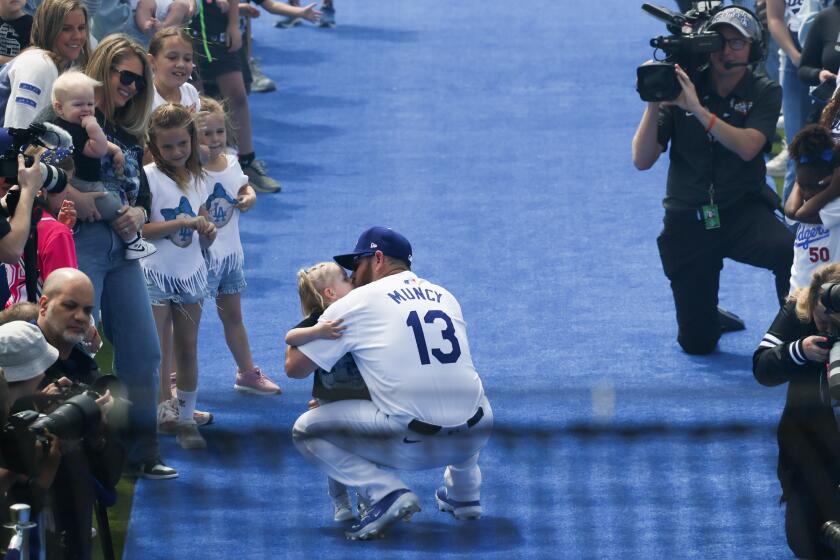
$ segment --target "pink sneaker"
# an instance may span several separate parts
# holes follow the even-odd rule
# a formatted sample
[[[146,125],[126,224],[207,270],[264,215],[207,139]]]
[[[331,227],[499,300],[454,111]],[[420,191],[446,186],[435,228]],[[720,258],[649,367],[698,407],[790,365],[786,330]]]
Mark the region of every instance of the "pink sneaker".
[[[252,370],[244,372],[237,369],[236,378],[234,388],[238,391],[258,395],[281,394],[281,388],[269,378],[260,370],[259,366],[255,366]]]

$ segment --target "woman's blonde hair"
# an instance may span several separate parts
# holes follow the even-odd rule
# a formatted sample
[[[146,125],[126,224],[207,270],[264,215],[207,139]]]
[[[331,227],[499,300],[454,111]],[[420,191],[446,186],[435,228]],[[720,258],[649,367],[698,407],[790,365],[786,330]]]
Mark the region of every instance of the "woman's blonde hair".
[[[80,56],[76,61],[82,67],[90,57],[89,41],[90,21],[86,7],[78,0],[46,0],[39,5],[34,13],[30,37],[30,47],[37,47],[47,52],[61,72],[62,68],[67,62],[57,53],[53,50],[54,44],[64,24],[65,17],[74,10],[81,10],[84,15],[88,37],[85,41]]]
[[[298,282],[298,291],[304,316],[308,316],[315,312],[322,313],[329,304],[324,298],[323,293],[330,284],[330,280],[343,273],[342,269],[334,262],[329,261],[316,264],[306,269],[299,270],[297,274]]]
[[[99,96],[97,107],[104,113],[106,121],[112,121],[123,130],[141,140],[146,130],[153,99],[153,87],[152,72],[144,48],[125,34],[111,34],[101,41],[92,54],[85,68],[85,73],[103,84],[97,91]],[[117,107],[114,102],[110,85],[112,72],[116,70],[118,64],[133,55],[141,61],[146,87],[139,91],[122,107]]]
[[[813,313],[822,292],[821,286],[826,283],[836,283],[840,282],[840,262],[823,266],[813,272],[809,286],[804,287],[787,298],[796,301],[796,313],[799,320],[803,323],[810,323],[813,319]]]
[[[179,104],[167,103],[156,108],[152,114],[149,123],[147,145],[157,167],[177,184],[180,189],[185,192],[189,190],[191,182],[204,176],[199,157],[197,127],[195,121],[194,114]],[[188,173],[185,174],[164,160],[157,145],[157,138],[160,131],[170,129],[184,129],[188,132],[191,141],[190,154],[185,163],[184,167]]]

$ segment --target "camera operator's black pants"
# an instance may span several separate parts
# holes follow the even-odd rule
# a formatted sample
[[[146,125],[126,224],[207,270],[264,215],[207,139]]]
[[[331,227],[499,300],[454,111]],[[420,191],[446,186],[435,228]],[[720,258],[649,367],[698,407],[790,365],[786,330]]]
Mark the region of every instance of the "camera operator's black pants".
[[[664,272],[670,281],[675,303],[678,326],[678,342],[688,354],[708,354],[714,350],[721,333],[717,310],[720,272],[725,258],[771,270],[775,276],[776,293],[781,305],[788,292],[794,240],[794,236],[776,216],[769,204],[756,195],[747,197],[720,212],[720,229],[706,230],[696,211],[677,212],[666,211],[663,230],[657,241]]]

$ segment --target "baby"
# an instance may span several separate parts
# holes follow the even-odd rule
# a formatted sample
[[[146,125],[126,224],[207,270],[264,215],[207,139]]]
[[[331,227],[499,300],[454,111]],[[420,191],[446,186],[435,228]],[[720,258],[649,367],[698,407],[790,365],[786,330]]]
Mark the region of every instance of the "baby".
[[[112,156],[116,168],[121,168],[125,162],[124,155],[118,146],[109,141],[95,117],[95,88],[101,84],[78,70],[68,70],[59,76],[54,83],[52,93],[52,104],[56,116],[51,122],[65,129],[73,139],[73,159],[75,167],[75,174],[72,184],[79,192],[96,192],[105,194],[94,201],[101,220],[111,221],[120,215],[126,204],[121,193],[107,190],[101,180],[101,168],[100,159],[108,155]],[[130,260],[142,258],[156,252],[156,248],[141,237],[138,230],[121,236],[126,245],[126,259]]]

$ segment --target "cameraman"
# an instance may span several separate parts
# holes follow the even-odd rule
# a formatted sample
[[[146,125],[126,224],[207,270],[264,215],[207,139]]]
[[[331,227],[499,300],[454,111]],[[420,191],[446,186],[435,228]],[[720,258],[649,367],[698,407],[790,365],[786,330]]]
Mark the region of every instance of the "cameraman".
[[[50,488],[50,503],[55,523],[55,530],[48,537],[46,547],[49,558],[91,558],[91,523],[94,503],[96,496],[92,466],[103,445],[101,429],[94,433],[93,429],[101,427],[112,404],[112,396],[107,392],[95,400],[100,410],[93,423],[84,425],[87,434],[81,440],[70,437],[61,440],[61,457],[54,481]],[[16,401],[12,411],[34,410],[46,414],[65,401],[64,391],[72,382],[63,377],[39,390],[46,371],[59,357],[59,351],[48,343],[38,326],[22,321],[14,321],[0,326],[0,365],[6,372],[19,370],[26,373],[26,379],[17,387],[10,382],[10,392]]]
[[[42,182],[41,172],[39,168],[40,158],[36,158],[31,167],[26,167],[23,155],[18,155],[18,180],[20,191],[20,199],[14,212],[10,215],[5,202],[5,197],[0,203],[0,262],[13,264],[17,262],[23,253],[24,247],[29,236],[31,216],[35,197],[40,189]]]
[[[829,397],[825,374],[829,350],[829,340],[825,335],[840,335],[840,314],[830,313],[820,300],[823,283],[840,283],[840,264],[830,264],[815,270],[809,285],[792,295],[778,313],[753,356],[753,373],[758,382],[768,387],[788,383],[786,402],[777,430],[779,453],[777,470],[782,489],[782,501],[786,503],[785,528],[788,545],[798,558],[834,558],[833,552],[821,543],[820,527],[827,520],[840,520],[840,498],[836,489],[840,481],[840,437]]]
[[[727,7],[715,14],[709,22],[708,30],[719,32],[725,42],[723,50],[710,54],[708,68],[699,75],[697,87],[683,69],[677,66],[676,73],[682,92],[673,102],[648,103],[632,143],[633,164],[642,171],[651,168],[671,141],[670,162],[664,206],[664,229],[657,240],[664,271],[671,283],[677,315],[679,344],[688,354],[708,354],[714,350],[723,328],[733,330],[744,326],[730,320],[723,324],[717,307],[719,278],[725,257],[774,271],[777,296],[781,302],[788,292],[793,242],[793,236],[773,213],[779,202],[766,185],[763,151],[774,136],[781,103],[781,89],[778,84],[758,75],[748,65],[760,58],[762,30],[751,12],[737,7]]]

